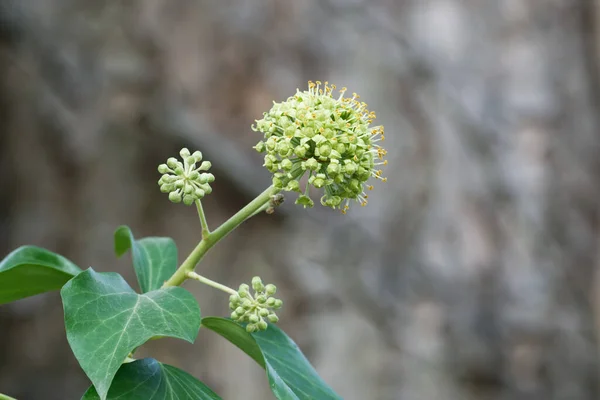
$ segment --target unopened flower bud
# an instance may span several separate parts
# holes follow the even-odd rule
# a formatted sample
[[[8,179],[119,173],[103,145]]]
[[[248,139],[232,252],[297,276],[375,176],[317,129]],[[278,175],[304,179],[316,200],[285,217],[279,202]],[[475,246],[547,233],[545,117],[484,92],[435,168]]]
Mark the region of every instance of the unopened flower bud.
[[[268,296],[270,296],[276,293],[276,286],[273,284],[267,284],[265,287],[265,291]]]
[[[189,149],[185,148],[182,148],[180,151],[180,156],[184,159],[190,156],[190,152]]]
[[[257,326],[258,330],[263,331],[265,331],[267,329],[268,325],[265,321],[261,319],[261,320],[258,321]]]
[[[262,291],[264,288],[264,286],[260,277],[256,276],[252,278],[252,286],[255,291]]]
[[[269,310],[265,308],[261,308],[259,311],[259,315],[262,317],[268,317],[270,314]]]

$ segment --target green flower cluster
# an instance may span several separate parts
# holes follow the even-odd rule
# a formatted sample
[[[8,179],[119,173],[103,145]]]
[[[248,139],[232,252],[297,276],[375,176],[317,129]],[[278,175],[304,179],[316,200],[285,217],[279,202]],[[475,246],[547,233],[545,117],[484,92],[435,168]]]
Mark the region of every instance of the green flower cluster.
[[[168,159],[166,164],[159,165],[158,170],[162,175],[158,182],[160,189],[163,193],[169,193],[169,198],[171,202],[178,203],[182,202],[187,205],[191,205],[197,200],[202,199],[206,194],[210,194],[213,191],[209,184],[215,180],[214,174],[202,172],[210,170],[211,164],[209,161],[203,161],[198,168],[196,164],[202,161],[202,155],[200,151],[195,151],[192,155],[187,148],[183,148],[180,153],[183,163],[172,157]]]
[[[309,186],[325,190],[321,200],[322,205],[341,209],[344,214],[348,208],[350,200],[354,200],[366,206],[368,197],[364,189],[372,190],[372,186],[366,184],[367,180],[372,177],[385,181],[378,166],[388,164],[383,158],[387,153],[377,142],[385,140],[383,126],[369,127],[375,117],[375,113],[367,110],[367,103],[357,101],[359,97],[355,92],[351,98],[344,98],[345,88],[341,90],[338,99],[331,96],[336,85],[329,85],[327,81],[322,88],[318,80],[316,84],[309,81],[309,91],[298,92],[282,103],[275,103],[269,112],[265,113],[263,119],[257,120],[252,129],[264,133],[264,138],[254,147],[258,152],[265,153],[264,165],[273,175],[273,185],[278,189],[301,193],[295,203],[311,208],[315,204],[308,194]],[[304,190],[301,189],[300,179],[308,172],[308,177]]]
[[[272,323],[276,323],[279,319],[273,310],[280,309],[283,303],[282,300],[272,297],[276,292],[276,286],[272,284],[264,285],[260,277],[256,276],[252,279],[252,287],[254,290],[254,297],[250,293],[248,284],[241,284],[237,293],[230,296],[229,306],[232,311],[231,318],[238,322],[247,323],[246,330],[251,333],[255,331],[266,330],[268,325],[265,319]]]

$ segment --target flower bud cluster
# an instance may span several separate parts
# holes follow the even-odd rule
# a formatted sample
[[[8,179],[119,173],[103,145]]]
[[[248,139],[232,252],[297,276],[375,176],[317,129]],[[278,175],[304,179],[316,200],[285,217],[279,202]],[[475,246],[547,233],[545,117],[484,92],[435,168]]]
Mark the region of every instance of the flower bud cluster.
[[[365,184],[372,177],[386,182],[378,165],[386,165],[387,161],[383,159],[387,152],[377,142],[385,140],[383,126],[368,127],[376,117],[375,113],[367,110],[367,103],[357,101],[359,97],[355,92],[352,97],[344,97],[347,88],[342,89],[338,98],[332,96],[335,85],[330,86],[327,81],[323,87],[318,80],[316,84],[309,81],[309,91],[298,92],[281,103],[275,103],[269,112],[264,113],[264,118],[256,121],[256,125],[251,129],[264,133],[264,138],[254,147],[258,152],[265,153],[264,165],[273,175],[273,183],[276,188],[287,191],[293,191],[301,193],[296,203],[311,208],[314,204],[308,193],[309,186],[324,190],[324,194],[321,199],[321,204],[333,208],[340,208],[345,213],[349,206],[349,200],[355,200],[365,206],[368,198],[364,188],[371,190],[372,186]],[[308,178],[303,191],[300,186],[300,180],[308,172]]]
[[[267,321],[271,323],[276,323],[279,319],[273,310],[281,308],[283,303],[282,300],[272,297],[276,292],[276,286],[272,284],[264,285],[260,277],[256,276],[252,279],[252,288],[255,294],[251,296],[249,284],[241,284],[237,293],[230,296],[229,306],[232,311],[231,318],[238,322],[247,323],[246,330],[251,333],[257,331],[266,330],[268,325]]]
[[[182,202],[187,205],[193,204],[196,200],[200,200],[206,195],[213,191],[209,184],[215,180],[214,174],[203,172],[209,170],[211,166],[210,161],[202,161],[202,155],[200,151],[195,151],[192,155],[187,148],[183,148],[180,152],[183,163],[173,157],[169,158],[166,163],[159,165],[158,170],[162,175],[158,182],[160,189],[163,193],[169,193],[169,198],[171,202],[178,203]],[[202,163],[196,168],[196,163]]]

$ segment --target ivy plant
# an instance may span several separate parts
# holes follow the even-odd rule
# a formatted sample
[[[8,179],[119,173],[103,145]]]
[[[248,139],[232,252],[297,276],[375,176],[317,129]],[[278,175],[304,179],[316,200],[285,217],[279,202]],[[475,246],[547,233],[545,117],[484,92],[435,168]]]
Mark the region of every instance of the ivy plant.
[[[386,152],[377,142],[384,140],[384,127],[371,125],[375,115],[357,95],[345,96],[345,87],[334,97],[335,86],[317,81],[280,103],[276,103],[251,129],[263,135],[254,148],[264,154],[264,166],[272,175],[272,185],[216,229],[210,230],[201,200],[212,192],[211,184],[216,178],[209,171],[212,164],[204,159],[200,151],[180,150],[180,159],[172,157],[158,167],[160,191],[168,194],[169,201],[197,207],[201,230],[198,244],[179,266],[178,251],[174,239],[163,237],[136,238],[127,226],[118,227],[114,235],[114,250],[117,257],[129,252],[140,290],[136,292],[117,272],[97,272],[92,268],[83,270],[64,257],[39,247],[23,246],[8,254],[0,263],[0,304],[59,289],[62,300],[67,340],[76,359],[92,384],[81,399],[221,399],[218,395],[200,380],[177,368],[151,358],[135,359],[135,350],[150,340],[171,337],[194,343],[201,326],[227,339],[263,367],[274,397],[278,399],[337,399],[341,398],[320,377],[292,339],[276,326],[283,303],[274,284],[266,284],[258,276],[234,289],[214,281],[198,273],[201,260],[211,248],[246,220],[262,212],[270,214],[283,202],[283,191],[298,192],[296,204],[313,208],[314,202],[309,193],[311,187],[322,191],[321,205],[346,213],[352,200],[366,206],[368,197],[365,190],[371,190],[370,179],[385,181],[378,166],[388,164],[384,159]],[[200,307],[192,294],[180,286],[187,280],[203,283],[229,295],[228,317],[202,317]],[[8,395],[0,395],[0,399],[12,399]]]

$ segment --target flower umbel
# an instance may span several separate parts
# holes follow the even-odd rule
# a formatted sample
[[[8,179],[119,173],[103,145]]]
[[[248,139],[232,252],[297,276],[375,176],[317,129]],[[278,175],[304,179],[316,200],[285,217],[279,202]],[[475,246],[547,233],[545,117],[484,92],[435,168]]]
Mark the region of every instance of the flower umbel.
[[[255,331],[266,330],[268,325],[265,319],[272,323],[276,323],[279,319],[273,310],[280,309],[283,303],[282,300],[272,297],[276,291],[275,285],[271,284],[264,285],[260,277],[256,276],[252,279],[252,287],[254,291],[254,297],[250,293],[250,287],[246,284],[241,284],[237,294],[231,294],[229,306],[232,311],[231,318],[238,322],[247,322],[246,329],[250,333]]]
[[[318,81],[308,83],[309,91],[298,92],[281,103],[275,103],[269,112],[264,113],[264,118],[256,121],[256,125],[251,129],[264,133],[264,138],[254,147],[258,152],[265,153],[264,165],[273,175],[273,183],[276,188],[302,193],[296,202],[306,207],[312,207],[314,203],[308,193],[309,186],[323,188],[324,194],[321,199],[321,205],[342,209],[343,214],[348,209],[350,200],[355,200],[363,206],[367,204],[367,196],[365,189],[372,190],[373,186],[365,184],[371,176],[385,182],[379,165],[387,165],[387,161],[383,159],[387,152],[377,143],[385,139],[383,126],[369,127],[375,117],[375,113],[367,110],[367,104],[358,100],[359,96],[355,93],[350,97],[344,97],[347,88],[341,88],[339,97],[334,98],[332,94],[336,86]],[[299,181],[308,172],[308,177],[305,188],[301,190]]]
[[[158,170],[162,175],[158,182],[160,189],[163,193],[169,193],[169,198],[171,202],[178,203],[182,202],[187,205],[191,205],[197,200],[202,199],[206,194],[210,194],[213,191],[209,184],[215,180],[214,174],[202,172],[210,170],[211,164],[209,161],[204,161],[196,168],[196,164],[202,161],[202,155],[200,151],[195,151],[192,155],[187,148],[183,148],[180,152],[183,163],[173,157],[169,158],[166,164],[159,165]]]

